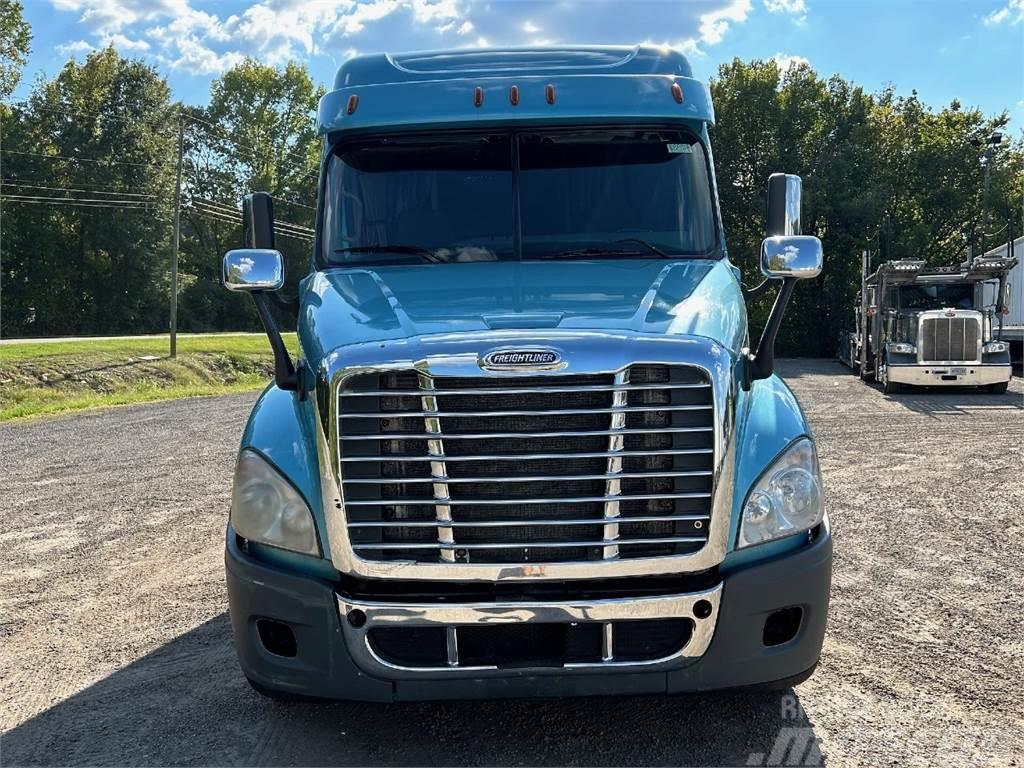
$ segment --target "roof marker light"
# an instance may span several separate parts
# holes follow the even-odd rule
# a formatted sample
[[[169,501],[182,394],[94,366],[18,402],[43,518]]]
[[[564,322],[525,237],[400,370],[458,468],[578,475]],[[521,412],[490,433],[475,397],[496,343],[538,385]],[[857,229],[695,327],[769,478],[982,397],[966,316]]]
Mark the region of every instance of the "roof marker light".
[[[673,97],[677,103],[682,104],[684,99],[683,92],[679,83],[674,82],[671,86],[671,92]]]
[[[509,97],[510,99],[510,103],[514,106],[518,106],[520,100],[519,89],[517,85],[513,85],[510,89]]]
[[[473,101],[475,107],[481,107],[483,103],[484,96],[483,91],[481,87],[476,87],[474,93],[474,103]]]
[[[554,85],[549,83],[545,88],[545,97],[548,104],[553,105],[555,102],[555,89]]]
[[[356,110],[358,106],[359,98],[357,94],[353,94],[348,97],[346,112],[348,115],[352,115]]]

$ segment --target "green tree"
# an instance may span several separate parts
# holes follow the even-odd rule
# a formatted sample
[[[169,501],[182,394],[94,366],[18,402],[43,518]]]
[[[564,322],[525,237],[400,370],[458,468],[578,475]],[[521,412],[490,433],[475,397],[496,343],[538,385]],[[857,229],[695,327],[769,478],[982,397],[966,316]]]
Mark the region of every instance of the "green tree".
[[[95,334],[163,331],[166,327],[168,281],[169,191],[173,182],[173,135],[167,123],[171,112],[168,86],[155,70],[138,60],[123,59],[112,47],[91,54],[82,65],[70,60],[55,79],[38,85],[26,105],[18,110],[17,129],[6,137],[5,150],[13,144],[15,153],[5,156],[5,289],[5,321],[9,332],[36,335],[70,333]]]
[[[27,62],[31,47],[32,36],[29,24],[23,19],[23,6],[20,0],[0,0],[0,99],[7,98],[14,91],[20,79],[22,70]]]
[[[238,205],[242,196],[251,191],[268,191],[275,197],[275,213],[279,220],[308,227],[313,225],[319,151],[314,114],[324,88],[315,85],[304,65],[293,62],[277,69],[248,58],[212,83],[209,106],[189,112],[187,141],[189,166],[193,173],[187,192],[195,204],[188,213],[188,235],[183,250],[183,265],[191,276],[182,296],[184,326],[196,330],[257,327],[257,321],[250,302],[243,297],[227,295],[219,285],[220,260],[224,250],[238,245],[241,230],[228,209]],[[286,256],[291,287],[309,268],[310,242],[277,235],[277,246]]]
[[[784,354],[832,354],[840,332],[848,329],[860,279],[861,251],[870,249],[875,265],[881,259],[913,257],[936,263],[956,263],[965,257],[968,238],[980,220],[983,187],[979,151],[970,142],[1006,126],[1006,114],[988,118],[978,110],[963,110],[957,102],[936,112],[920,102],[916,94],[902,98],[887,90],[873,97],[837,75],[824,82],[806,64],[781,71],[774,61],[735,61],[721,66],[711,86],[718,122],[712,132],[723,218],[731,259],[740,267],[748,286],[760,281],[757,253],[764,234],[767,176],[776,171],[801,174],[804,184],[802,223],[804,232],[822,238],[826,256],[825,271],[817,280],[800,283],[780,335],[779,351]],[[997,243],[991,235],[1003,226],[1007,211],[1021,211],[1022,142],[1016,141],[1000,150],[992,169],[989,209],[993,214],[988,245]],[[750,316],[755,333],[766,317],[774,296],[770,293],[750,303]]]

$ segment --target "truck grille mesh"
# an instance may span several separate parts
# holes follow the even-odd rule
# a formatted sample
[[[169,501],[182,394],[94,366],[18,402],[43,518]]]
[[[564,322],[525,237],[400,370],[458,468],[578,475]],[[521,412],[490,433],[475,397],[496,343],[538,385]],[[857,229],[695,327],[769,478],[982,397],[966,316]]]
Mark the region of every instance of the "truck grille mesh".
[[[364,374],[345,379],[339,392],[339,467],[349,534],[357,555],[370,560],[410,560],[420,562],[515,563],[582,561],[684,554],[701,549],[707,540],[714,460],[714,411],[711,384],[702,370],[686,366],[635,365],[616,375],[450,378],[405,371]]]
[[[978,343],[981,323],[975,318],[967,317],[927,317],[922,320],[920,336],[921,362],[952,361],[972,362],[978,360]]]

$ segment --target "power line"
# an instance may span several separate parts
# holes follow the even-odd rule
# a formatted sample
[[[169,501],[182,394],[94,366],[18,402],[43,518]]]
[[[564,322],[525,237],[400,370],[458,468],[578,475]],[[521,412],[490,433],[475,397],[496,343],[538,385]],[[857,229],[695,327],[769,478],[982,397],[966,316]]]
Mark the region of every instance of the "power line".
[[[312,242],[314,230],[305,228],[286,222],[274,221],[274,228],[275,234],[285,237]],[[240,216],[233,217],[216,209],[210,208],[203,208],[192,204],[188,209],[200,216],[221,222],[236,225],[241,225]]]
[[[204,209],[208,212],[220,215],[232,223],[237,223],[241,215],[240,211],[225,204],[200,198],[193,198],[192,207],[198,211]],[[274,219],[274,228],[287,229],[302,235],[312,237],[315,230],[296,223]]]
[[[12,150],[2,150],[3,153],[7,154],[38,157],[50,160],[59,160],[75,162],[88,162],[102,164],[123,165],[145,167],[163,167],[173,165],[173,163],[161,162],[140,162],[86,158],[79,158],[67,156]]]
[[[78,188],[56,187],[6,180],[2,182],[4,186],[32,189],[36,189],[52,191],[75,192],[107,195],[120,194],[128,197],[147,198],[156,199],[157,195],[150,193],[137,193],[124,190],[107,190],[94,187],[92,188]]]
[[[24,198],[5,194],[0,201],[10,203],[44,205],[92,208],[117,208],[125,210],[149,210],[154,207],[150,202],[140,203],[136,201],[90,201],[76,200],[72,198]]]
[[[55,180],[52,179],[21,178],[17,176],[0,179],[4,185],[19,186],[27,186],[34,185],[38,188],[41,185],[45,185]],[[90,192],[97,191],[111,190],[110,185],[93,185],[75,180],[74,182],[75,186],[83,188]],[[119,187],[117,191],[127,194],[132,194],[150,189],[152,185],[150,187],[142,186],[127,186]]]

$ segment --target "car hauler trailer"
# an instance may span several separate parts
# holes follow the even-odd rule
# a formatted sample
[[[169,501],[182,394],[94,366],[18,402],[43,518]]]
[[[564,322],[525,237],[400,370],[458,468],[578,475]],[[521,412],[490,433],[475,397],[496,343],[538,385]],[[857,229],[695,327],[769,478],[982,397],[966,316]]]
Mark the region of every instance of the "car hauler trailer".
[[[1015,240],[1010,240],[1004,245],[987,251],[983,257],[987,259],[1012,259],[1016,261],[1006,278],[1009,299],[1000,329],[1000,338],[1010,344],[1011,360],[1018,366],[1024,361],[1024,237],[1020,237]],[[983,284],[984,295],[983,302],[988,305],[995,303],[994,296],[998,286],[997,280]]]
[[[929,266],[922,260],[886,261],[870,274],[867,252],[862,255],[862,287],[859,304],[855,311],[855,329],[841,340],[837,356],[865,379],[877,379],[887,394],[899,393],[905,386],[964,386],[983,387],[990,392],[1005,392],[1012,375],[1008,343],[1001,337],[1001,325],[1010,302],[1008,275],[1016,262],[1013,258],[983,256],[955,266]]]
[[[462,51],[358,57],[344,63],[318,111],[323,147],[314,253],[295,303],[275,297],[286,272],[274,242],[270,196],[254,192],[243,203],[247,247],[224,255],[224,284],[252,294],[275,352],[275,380],[257,401],[241,439],[226,543],[227,586],[236,648],[245,675],[261,693],[371,700],[675,692],[796,682],[809,676],[819,659],[829,599],[831,544],[813,435],[794,396],[773,371],[773,342],[795,281],[820,274],[822,243],[799,232],[800,179],[776,173],[768,183],[768,226],[760,257],[763,272],[779,284],[777,300],[756,349],[748,349],[747,317],[737,269],[727,257],[708,138],[713,115],[709,94],[681,54],[654,48],[576,47]],[[297,308],[299,359],[293,362],[275,325],[271,304]]]

